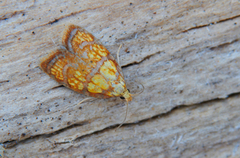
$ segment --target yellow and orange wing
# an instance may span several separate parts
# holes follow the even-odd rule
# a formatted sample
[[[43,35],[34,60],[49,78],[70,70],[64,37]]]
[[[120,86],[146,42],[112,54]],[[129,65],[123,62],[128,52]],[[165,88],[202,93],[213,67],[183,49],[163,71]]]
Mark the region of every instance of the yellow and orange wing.
[[[59,49],[50,54],[48,57],[43,60],[40,66],[44,71],[61,84],[62,84],[80,93],[90,96],[100,98],[107,98],[117,96],[121,96],[126,89],[125,82],[123,76],[122,71],[118,64],[113,57],[105,47],[91,34],[82,28],[74,25],[70,25],[65,32],[62,40],[63,46],[67,49]]]

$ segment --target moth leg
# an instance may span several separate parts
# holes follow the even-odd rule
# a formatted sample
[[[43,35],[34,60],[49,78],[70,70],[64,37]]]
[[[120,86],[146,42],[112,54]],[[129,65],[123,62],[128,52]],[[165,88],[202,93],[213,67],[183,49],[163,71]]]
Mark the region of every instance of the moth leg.
[[[120,64],[119,57],[119,53],[122,46],[122,43],[119,47],[117,54],[117,60],[120,67],[121,67]]]
[[[98,98],[86,98],[84,99],[77,104],[78,105],[79,105],[84,102],[87,101],[91,100],[92,101],[96,100]]]
[[[132,96],[137,96],[143,92],[145,88],[143,84],[142,83],[138,83],[142,85],[142,90],[140,92],[133,94],[130,95]]]

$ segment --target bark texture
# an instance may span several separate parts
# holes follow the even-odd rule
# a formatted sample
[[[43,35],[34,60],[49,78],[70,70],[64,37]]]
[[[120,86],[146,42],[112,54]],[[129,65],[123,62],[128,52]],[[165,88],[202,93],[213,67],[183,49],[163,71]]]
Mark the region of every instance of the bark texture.
[[[240,61],[240,0],[204,0],[200,1],[184,0],[171,0],[167,1],[155,0],[101,0],[79,1],[57,0],[48,1],[20,0],[8,0],[0,2],[0,133],[0,154],[4,157],[124,157],[240,157]],[[128,88],[133,94],[141,91],[143,84],[144,92],[136,96],[129,104],[129,110],[127,120],[121,128],[115,130],[124,118],[126,107],[120,98],[100,99],[78,105],[77,104],[86,97],[60,85],[39,68],[40,58],[61,46],[61,34],[68,24],[73,24],[83,27],[101,41],[115,57],[120,44],[124,44],[120,54],[120,61]]]

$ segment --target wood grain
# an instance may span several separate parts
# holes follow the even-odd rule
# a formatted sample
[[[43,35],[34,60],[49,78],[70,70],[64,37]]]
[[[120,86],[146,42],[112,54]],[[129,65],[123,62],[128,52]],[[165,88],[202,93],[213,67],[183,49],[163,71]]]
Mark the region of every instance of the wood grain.
[[[240,16],[239,12],[240,2],[236,0],[200,1],[178,0],[162,1],[137,0],[129,1],[120,0],[110,1],[97,0],[85,1],[26,1],[16,1],[12,0],[0,2],[0,92],[0,141],[4,157],[240,157],[239,147],[240,139],[239,93],[240,89]],[[129,105],[129,112],[126,123],[119,129],[115,130],[124,118],[126,106],[120,98],[100,99],[77,105],[85,96],[63,87],[53,80],[39,68],[40,58],[45,56],[55,49],[61,47],[62,30],[69,24],[79,25],[91,33],[102,42],[115,58],[119,45],[124,44],[120,54],[120,60],[127,85],[132,94],[141,91],[141,84],[144,85],[144,92],[133,98]]]

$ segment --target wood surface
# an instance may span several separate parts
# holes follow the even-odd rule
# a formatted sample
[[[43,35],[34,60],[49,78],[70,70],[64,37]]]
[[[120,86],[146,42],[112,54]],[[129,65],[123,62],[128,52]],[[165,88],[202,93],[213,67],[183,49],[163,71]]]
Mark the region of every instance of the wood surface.
[[[65,0],[2,0],[0,4],[0,136],[0,154],[4,157],[127,157],[222,157],[240,157],[240,38],[240,0],[192,0],[170,0],[166,1],[158,0],[88,0],[73,1]],[[83,27],[101,41],[115,58],[119,46],[123,44],[120,54],[120,61],[128,88],[133,93],[138,93],[144,85],[144,91],[133,98],[129,105],[129,109],[127,119],[123,126],[116,130],[117,126],[123,121],[126,109],[125,102],[119,98],[99,99],[76,105],[86,97],[60,85],[46,74],[39,67],[40,59],[61,46],[62,32],[70,23]]]

